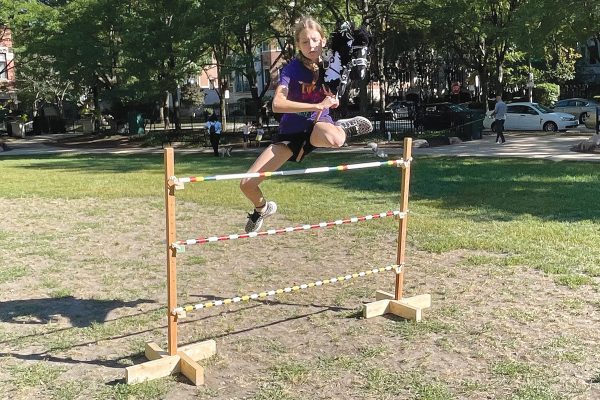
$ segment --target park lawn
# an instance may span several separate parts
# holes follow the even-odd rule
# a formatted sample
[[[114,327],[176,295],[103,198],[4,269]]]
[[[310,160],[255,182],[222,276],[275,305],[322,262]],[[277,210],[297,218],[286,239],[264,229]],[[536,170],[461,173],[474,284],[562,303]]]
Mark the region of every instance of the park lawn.
[[[308,358],[299,357],[285,345],[293,337],[243,338],[237,341],[227,336],[253,317],[217,314],[213,327],[188,328],[185,338],[194,341],[217,337],[243,355],[246,343],[261,349],[250,353],[251,361],[264,363],[262,378],[249,382],[240,377],[237,391],[208,380],[207,386],[196,390],[171,379],[131,386],[97,377],[91,369],[82,379],[96,382],[88,388],[70,370],[78,363],[66,360],[85,342],[103,350],[85,357],[112,371],[139,361],[144,341],[164,338],[160,303],[164,297],[164,268],[163,161],[161,156],[69,155],[65,156],[9,157],[0,160],[0,201],[7,214],[0,224],[0,246],[5,264],[0,273],[4,307],[1,311],[0,341],[9,348],[0,362],[5,367],[0,379],[15,398],[139,398],[163,398],[174,392],[192,398],[314,398],[330,380],[345,389],[337,394],[350,398],[479,398],[483,393],[509,398],[566,398],[599,391],[600,371],[589,360],[598,359],[598,347],[587,348],[578,342],[580,331],[549,338],[531,358],[511,357],[495,348],[501,343],[519,354],[521,338],[507,328],[506,338],[475,351],[477,361],[486,365],[459,379],[452,375],[434,373],[419,363],[400,373],[381,360],[399,357],[390,343],[367,342],[343,355],[307,351]],[[408,257],[407,289],[412,295],[428,289],[434,300],[420,328],[399,319],[378,321],[385,334],[404,339],[416,347],[421,335],[432,340],[423,348],[455,355],[465,352],[456,345],[486,333],[494,319],[510,325],[512,319],[523,325],[540,323],[543,330],[546,304],[560,292],[558,309],[597,322],[600,311],[600,213],[595,205],[600,197],[600,178],[596,164],[514,159],[422,158],[413,161],[408,232]],[[182,275],[191,279],[180,284],[180,299],[197,303],[199,282],[210,280],[215,258],[234,265],[249,255],[267,263],[249,272],[233,268],[227,293],[243,293],[248,284],[269,285],[288,284],[274,278],[292,279],[277,268],[276,264],[314,262],[324,268],[359,268],[361,262],[394,261],[396,221],[384,220],[307,235],[291,234],[290,239],[268,238],[269,251],[250,244],[231,244],[199,250],[190,248],[179,263]],[[277,201],[280,213],[273,222],[289,226],[381,212],[398,208],[400,177],[395,166],[375,169],[268,179],[262,186],[268,197]],[[234,181],[192,183],[178,193],[178,231],[186,238],[239,232],[249,207]],[[355,308],[369,299],[386,277],[378,278],[377,284],[360,283],[311,302],[310,294],[298,296],[309,305],[331,303],[341,309],[309,316],[298,310],[286,310],[287,319],[300,318],[343,348],[344,337],[362,338]],[[238,155],[225,159],[194,155],[176,155],[176,173],[178,177],[243,172],[254,158]],[[493,312],[487,321],[471,298],[478,290],[506,301],[539,303],[527,310],[516,306]],[[286,169],[374,161],[368,154],[313,154],[303,164],[287,164]],[[207,375],[225,380],[230,368],[251,368],[252,362],[238,364],[222,355],[207,363]],[[94,300],[91,310],[106,311],[105,318],[83,318],[75,311],[70,321],[60,319],[61,307],[78,308],[82,300]],[[564,376],[579,368],[590,375],[567,388]],[[480,317],[485,324],[460,333],[463,319]],[[44,307],[44,296],[55,302],[53,310],[40,319],[33,308]],[[551,352],[556,361],[546,366],[534,363]],[[130,314],[116,307],[138,307],[139,314]],[[61,279],[76,267],[80,278]],[[287,361],[271,364],[263,354]],[[23,308],[15,318],[9,304]],[[275,310],[268,310],[265,319],[276,318]],[[345,373],[352,377],[352,384],[344,386]],[[103,349],[114,345],[117,355]],[[124,277],[132,274],[145,284]],[[451,297],[454,289],[462,298]]]
[[[600,176],[595,163],[553,162],[510,159],[491,160],[487,159],[423,158],[412,163],[409,242],[418,249],[439,252],[461,249],[487,250],[508,253],[517,258],[519,263],[559,275],[582,275],[579,280],[589,282],[587,278],[600,276],[600,248],[597,244],[600,211],[594,206],[600,198]],[[7,199],[29,197],[58,199],[86,198],[107,199],[156,197],[156,201],[162,202],[163,173],[162,156],[103,156],[91,155],[8,159],[1,161],[3,179],[0,196]],[[396,168],[385,167],[375,170],[307,175],[272,179],[263,184],[267,196],[284,205],[289,218],[300,223],[382,211],[398,207],[399,175]],[[193,189],[178,193],[178,197],[205,206],[223,206],[237,211],[247,209],[249,205],[237,188],[238,181],[191,183]],[[181,156],[176,158],[176,175],[181,176],[206,176],[228,173],[243,172],[252,161],[252,157],[237,157],[226,161],[194,156]],[[301,164],[288,164],[287,169],[372,161],[364,155],[345,155],[317,154]]]

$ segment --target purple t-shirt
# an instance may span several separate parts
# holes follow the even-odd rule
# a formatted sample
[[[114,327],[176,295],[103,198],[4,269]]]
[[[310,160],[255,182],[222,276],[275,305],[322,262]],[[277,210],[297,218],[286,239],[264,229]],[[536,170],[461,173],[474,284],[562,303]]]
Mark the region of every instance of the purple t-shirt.
[[[321,77],[315,80],[313,72],[308,69],[299,59],[295,58],[281,70],[279,84],[288,87],[288,100],[299,102],[315,104],[321,102],[325,97],[323,90]],[[303,113],[284,113],[279,124],[279,130],[282,135],[302,132],[310,128],[313,124],[318,112],[305,112]],[[319,121],[323,121],[332,122],[328,109],[324,109],[321,114]]]

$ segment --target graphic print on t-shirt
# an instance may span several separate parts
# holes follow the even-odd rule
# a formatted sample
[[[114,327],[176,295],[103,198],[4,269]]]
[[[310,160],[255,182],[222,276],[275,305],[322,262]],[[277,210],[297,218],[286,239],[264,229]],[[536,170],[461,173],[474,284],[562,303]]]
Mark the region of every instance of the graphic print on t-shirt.
[[[316,81],[312,81],[311,83],[307,83],[300,81],[299,82],[301,86],[301,93],[304,94],[309,94],[309,95],[315,90],[316,86]]]

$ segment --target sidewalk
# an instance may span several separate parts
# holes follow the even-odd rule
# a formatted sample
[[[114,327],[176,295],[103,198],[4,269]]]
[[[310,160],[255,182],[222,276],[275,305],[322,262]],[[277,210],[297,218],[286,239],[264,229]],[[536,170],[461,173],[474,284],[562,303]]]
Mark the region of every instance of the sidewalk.
[[[509,157],[543,159],[558,161],[568,160],[577,161],[600,162],[600,153],[582,153],[570,151],[571,147],[585,140],[589,139],[593,132],[572,131],[567,133],[550,134],[540,133],[521,133],[507,132],[506,137],[507,143],[500,145],[495,143],[495,135],[484,134],[482,139],[451,145],[427,148],[413,148],[413,157],[426,156],[491,157]],[[73,148],[54,146],[55,142],[72,134],[55,134],[29,137],[24,139],[6,138],[6,143],[9,147],[9,151],[0,151],[0,157],[37,155],[43,154],[163,154],[163,149],[159,147],[149,148],[145,147],[87,148]],[[336,149],[318,149],[314,152],[349,152],[372,153],[371,149],[365,146],[358,145]],[[175,150],[182,154],[207,154],[212,153],[212,149],[206,148],[186,148]],[[396,147],[382,147],[383,153],[393,157],[402,154],[401,143]],[[232,153],[249,152],[258,154],[264,148],[250,148],[245,150],[236,148]]]
[[[579,133],[575,132],[554,134],[534,133],[515,133],[509,132],[505,134],[506,144],[495,144],[495,134],[484,135],[481,140],[476,140],[453,145],[429,148],[419,148],[413,149],[413,156],[417,157],[421,155],[434,156],[484,157],[511,157],[541,159],[545,159],[557,161],[583,161],[600,162],[600,153],[583,153],[571,151],[571,147],[590,138],[593,133]]]

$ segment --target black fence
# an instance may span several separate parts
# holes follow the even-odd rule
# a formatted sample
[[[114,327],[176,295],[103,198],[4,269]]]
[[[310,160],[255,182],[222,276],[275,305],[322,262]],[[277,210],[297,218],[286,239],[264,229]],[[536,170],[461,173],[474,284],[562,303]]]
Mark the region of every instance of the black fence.
[[[191,146],[210,146],[209,136],[206,127],[206,116],[180,118],[177,128],[173,122],[167,125],[149,120],[137,113],[127,122],[118,122],[112,119],[108,120],[92,121],[91,119],[67,120],[55,118],[36,119],[28,123],[26,131],[27,135],[45,133],[97,133],[109,135],[114,134],[128,135],[144,141],[150,145],[161,145],[177,143],[185,143]],[[443,141],[450,137],[455,136],[463,140],[481,139],[483,125],[483,112],[458,115],[450,115],[435,119],[429,115],[424,107],[408,107],[408,112],[397,115],[387,112],[383,115],[374,111],[367,117],[373,122],[374,132],[367,137],[360,137],[361,141],[373,139],[374,140],[400,141],[406,137]],[[272,117],[263,121],[261,128],[264,132],[261,143],[255,142],[258,125],[257,116],[231,115],[227,119],[221,138],[223,144],[239,144],[243,143],[242,127],[246,125],[250,126],[250,145],[264,145],[277,140],[278,122]],[[332,110],[332,116],[335,120],[355,116],[357,112],[341,114],[339,110]]]

